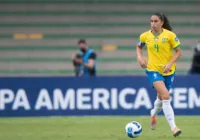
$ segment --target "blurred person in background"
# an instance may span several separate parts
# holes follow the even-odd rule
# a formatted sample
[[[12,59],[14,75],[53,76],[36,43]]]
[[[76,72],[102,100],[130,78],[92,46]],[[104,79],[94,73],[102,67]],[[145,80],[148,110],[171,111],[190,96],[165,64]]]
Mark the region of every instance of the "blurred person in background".
[[[189,74],[200,74],[200,40],[194,49],[194,54],[193,55],[191,68],[189,72]]]
[[[80,39],[78,42],[79,47],[80,51],[80,52],[77,53],[77,54],[73,56],[72,60],[75,72],[75,74],[77,77],[84,76],[96,76],[96,58],[97,58],[96,54],[94,50],[89,48],[85,40],[84,39]]]

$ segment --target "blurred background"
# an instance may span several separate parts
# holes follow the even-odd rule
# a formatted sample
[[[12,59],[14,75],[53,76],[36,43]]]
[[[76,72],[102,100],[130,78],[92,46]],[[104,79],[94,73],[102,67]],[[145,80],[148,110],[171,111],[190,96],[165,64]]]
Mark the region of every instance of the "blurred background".
[[[96,51],[97,55],[98,70],[97,75],[144,75],[145,73],[140,67],[136,60],[136,55],[135,48],[140,34],[145,31],[150,29],[150,17],[153,12],[161,12],[167,15],[172,25],[174,31],[178,36],[182,44],[183,55],[178,62],[177,70],[177,74],[187,74],[191,66],[193,54],[194,54],[193,47],[197,44],[200,39],[200,4],[198,0],[150,0],[63,0],[0,0],[0,76],[16,76],[14,75],[31,76],[74,75],[73,66],[71,61],[72,55],[78,51],[77,41],[81,38],[86,39],[88,45]]]
[[[0,0],[0,117],[0,140],[83,140],[125,140],[129,138],[124,134],[124,128],[127,123],[134,120],[139,122],[144,129],[140,138],[146,140],[171,140],[172,137],[170,129],[164,116],[159,116],[158,129],[154,134],[149,126],[150,122],[149,112],[152,107],[156,98],[155,92],[148,82],[144,71],[137,62],[136,57],[136,46],[140,34],[145,31],[150,29],[150,18],[153,13],[157,12],[161,12],[167,15],[171,23],[173,30],[177,35],[181,41],[182,55],[177,64],[177,76],[171,91],[172,101],[171,103],[176,115],[176,121],[178,125],[184,132],[180,139],[189,140],[199,140],[200,136],[200,110],[200,86],[199,82],[200,76],[188,75],[189,71],[192,73],[200,73],[200,0]],[[78,41],[81,39],[85,39],[89,48],[94,49],[93,58],[97,56],[97,78],[74,78],[75,74],[72,57],[80,51]],[[68,116],[66,117],[44,117],[46,116]]]

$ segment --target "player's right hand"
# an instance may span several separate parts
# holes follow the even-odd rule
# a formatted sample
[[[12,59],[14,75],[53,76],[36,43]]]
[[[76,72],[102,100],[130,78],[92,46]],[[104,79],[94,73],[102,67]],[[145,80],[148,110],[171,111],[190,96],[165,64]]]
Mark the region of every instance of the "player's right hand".
[[[143,68],[147,68],[147,63],[143,58],[139,58],[138,60],[140,64],[141,67]]]

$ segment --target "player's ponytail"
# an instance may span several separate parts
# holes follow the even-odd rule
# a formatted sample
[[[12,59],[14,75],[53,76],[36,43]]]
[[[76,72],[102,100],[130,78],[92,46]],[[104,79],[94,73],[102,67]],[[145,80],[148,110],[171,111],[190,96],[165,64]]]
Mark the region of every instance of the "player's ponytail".
[[[164,22],[162,27],[165,29],[172,31],[172,28],[170,24],[169,20],[165,14],[159,13],[158,13],[153,14],[157,16],[161,19],[160,20]]]

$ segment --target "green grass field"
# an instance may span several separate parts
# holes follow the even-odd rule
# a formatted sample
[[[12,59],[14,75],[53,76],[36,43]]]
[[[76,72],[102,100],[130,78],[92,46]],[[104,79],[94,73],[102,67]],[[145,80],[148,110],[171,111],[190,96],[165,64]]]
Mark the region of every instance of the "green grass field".
[[[143,127],[143,132],[141,136],[135,139],[142,140],[169,140],[173,139],[190,140],[200,140],[200,116],[192,117],[187,117],[184,116],[176,118],[176,122],[183,132],[181,136],[176,138],[173,137],[168,125],[164,117],[158,117],[158,123],[157,130],[151,130],[149,126],[149,117],[52,117],[30,118],[0,118],[0,140],[127,140],[131,139],[126,136],[124,132],[124,128],[127,122],[134,120],[140,122]]]

